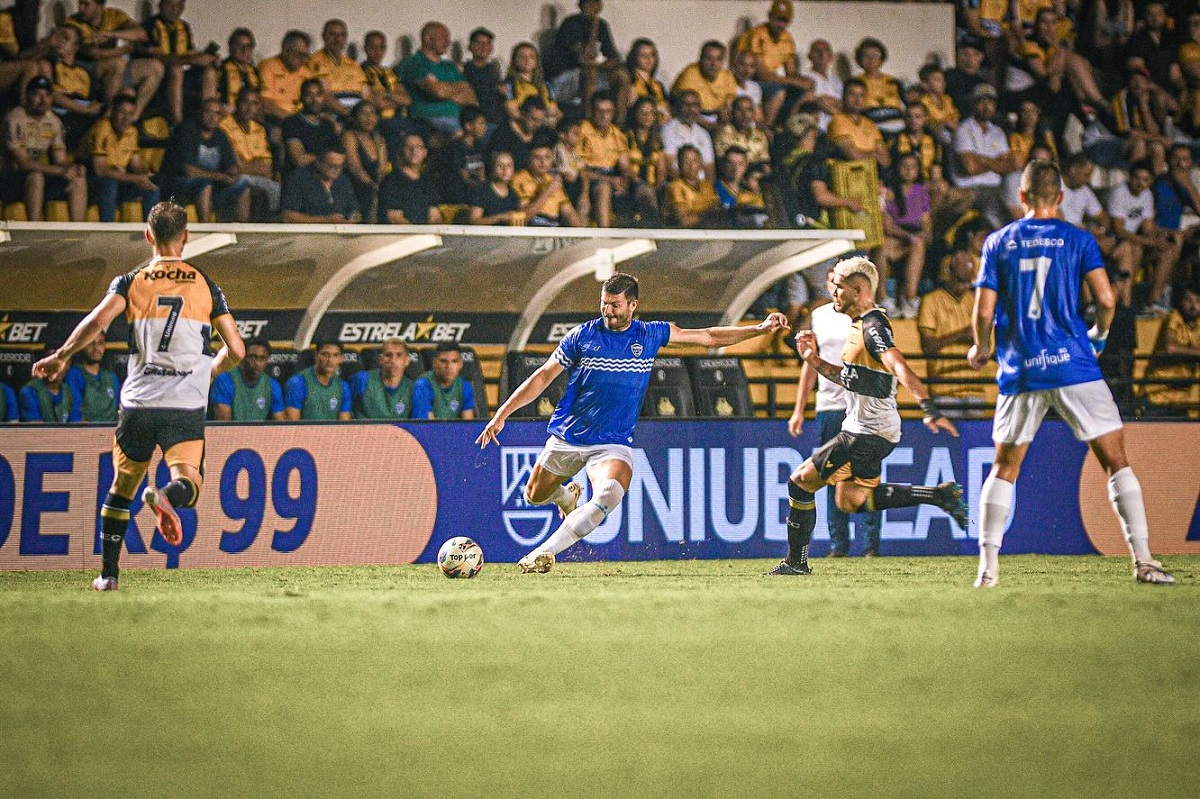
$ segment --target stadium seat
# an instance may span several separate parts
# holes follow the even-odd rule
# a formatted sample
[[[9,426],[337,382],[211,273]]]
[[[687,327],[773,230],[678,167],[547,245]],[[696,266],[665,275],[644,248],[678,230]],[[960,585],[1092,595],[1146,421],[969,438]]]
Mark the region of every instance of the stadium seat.
[[[506,398],[526,379],[545,363],[547,356],[543,354],[510,351],[506,354],[501,375],[500,398]],[[565,371],[549,385],[538,399],[513,413],[511,418],[548,418],[552,413],[555,406],[564,394],[568,377]]]
[[[676,357],[661,357],[655,359],[649,386],[643,401],[640,416],[647,418],[688,418],[695,416],[695,404],[691,382],[683,359]]]
[[[752,416],[753,407],[751,401],[748,382],[739,359],[731,358],[690,357],[686,359],[696,405],[696,415],[704,417],[747,418]]]
[[[299,366],[299,354],[292,350],[280,349],[273,348],[265,372],[282,385],[286,383],[289,378],[303,367]],[[309,361],[311,365],[311,355]]]
[[[127,370],[130,353],[127,349],[107,349],[101,361],[101,368],[111,371],[116,375],[119,381],[124,382],[127,375]]]
[[[45,354],[44,352],[22,351],[0,351],[0,382],[7,383],[15,392],[19,392],[31,378],[33,364]]]

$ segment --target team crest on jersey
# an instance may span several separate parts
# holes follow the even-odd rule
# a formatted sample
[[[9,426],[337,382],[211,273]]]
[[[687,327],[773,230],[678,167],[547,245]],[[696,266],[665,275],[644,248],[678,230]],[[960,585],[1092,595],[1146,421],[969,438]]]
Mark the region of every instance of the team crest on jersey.
[[[533,506],[525,499],[524,488],[541,451],[540,447],[501,447],[501,492],[502,516],[505,528],[512,540],[524,547],[534,546],[544,540],[551,531],[551,526],[555,516],[555,506]]]
[[[405,412],[406,406],[403,401],[397,401],[394,406],[394,410],[397,416],[403,416]]]
[[[329,406],[331,410],[336,410],[338,406],[339,397],[334,396],[329,397]]]
[[[460,405],[459,401],[455,399],[449,400],[449,406],[452,412],[456,414],[458,413]]]
[[[634,342],[631,346],[631,351],[635,357],[640,357],[644,349],[642,344]]]
[[[266,397],[260,396],[255,399],[255,403],[259,410],[265,410],[266,406]]]

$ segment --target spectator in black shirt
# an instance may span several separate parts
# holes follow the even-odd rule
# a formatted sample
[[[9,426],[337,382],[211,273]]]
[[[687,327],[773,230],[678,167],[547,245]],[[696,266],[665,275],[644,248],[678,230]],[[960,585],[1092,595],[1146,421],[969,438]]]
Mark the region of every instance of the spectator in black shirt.
[[[411,133],[404,136],[401,147],[401,156],[399,165],[383,179],[378,198],[378,223],[383,224],[437,224],[443,221],[437,205],[438,199],[436,190],[430,177],[424,171],[427,149],[424,139],[419,134]]]
[[[310,165],[316,161],[319,154],[339,147],[338,129],[322,113],[325,91],[323,82],[315,77],[304,81],[301,87],[301,110],[284,120],[282,127],[286,153],[284,172],[285,180],[295,169]]]
[[[344,173],[345,153],[337,149],[330,149],[321,153],[319,157],[307,166],[296,170],[285,184],[282,195],[282,222],[289,223],[324,224],[357,223],[362,221],[357,199],[350,181]]]
[[[468,47],[471,57],[463,63],[462,71],[475,93],[478,105],[487,119],[490,130],[494,130],[507,120],[504,104],[504,99],[500,92],[501,70],[498,61],[492,57],[494,50],[494,34],[486,28],[480,27],[471,32]]]
[[[1178,43],[1175,35],[1168,27],[1169,20],[1165,3],[1160,0],[1153,0],[1145,5],[1142,27],[1130,37],[1125,48],[1126,68],[1131,72],[1145,70],[1153,83],[1151,90],[1155,116],[1160,118],[1168,113],[1178,112],[1178,104],[1173,97],[1174,93],[1184,88],[1184,81],[1181,69],[1176,60],[1178,52]]]
[[[971,37],[964,37],[957,45],[956,66],[944,72],[946,91],[950,96],[962,119],[969,117],[973,111],[972,93],[977,86],[989,80],[983,71],[984,55],[983,45],[977,40]]]
[[[507,121],[493,133],[488,144],[489,153],[503,151],[511,155],[517,170],[528,168],[532,143],[536,134],[547,124],[548,112],[545,101],[537,94],[524,99],[520,107],[521,114],[516,120]]]
[[[463,107],[460,113],[461,134],[456,136],[450,141],[448,158],[450,173],[442,183],[448,192],[447,201],[456,204],[464,204],[468,202],[470,192],[474,187],[483,185],[486,179],[484,139],[486,135],[488,122],[483,112],[478,106],[470,105]]]
[[[215,97],[204,101],[199,120],[188,119],[174,129],[168,142],[159,174],[159,183],[165,195],[175,197],[179,203],[195,203],[198,218],[202,222],[210,221],[214,207],[221,211],[223,216],[237,222],[249,221],[251,195],[249,182],[242,181],[238,162],[227,135],[219,126],[223,109],[221,101]]]
[[[602,9],[602,0],[579,0],[580,13],[566,17],[558,28],[550,45],[543,54],[543,65],[553,93],[560,105],[583,104],[585,116],[590,110],[591,95],[597,90],[608,90],[616,101],[616,121],[620,125],[625,115],[630,77],[617,51],[609,24],[599,16]]]
[[[472,191],[470,203],[470,223],[477,225],[500,225],[523,226],[525,222],[525,215],[520,211],[521,201],[510,185],[515,172],[512,154],[502,151],[492,151],[489,155],[489,181]]]

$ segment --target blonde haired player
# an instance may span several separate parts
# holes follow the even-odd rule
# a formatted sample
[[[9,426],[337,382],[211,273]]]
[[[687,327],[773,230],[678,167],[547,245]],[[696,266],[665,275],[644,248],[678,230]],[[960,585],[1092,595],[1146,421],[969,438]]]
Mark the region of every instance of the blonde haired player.
[[[787,576],[811,574],[807,553],[816,520],[815,491],[826,485],[834,485],[837,508],[847,513],[871,512],[930,503],[948,513],[964,531],[969,517],[960,486],[952,481],[929,487],[881,482],[882,462],[901,439],[901,423],[895,396],[898,381],[919,401],[928,429],[958,435],[955,426],[939,410],[920,378],[910,369],[894,342],[891,326],[884,311],[876,306],[874,299],[879,280],[876,266],[867,257],[855,256],[839,261],[830,273],[835,310],[850,316],[852,321],[840,365],[822,360],[814,333],[810,329],[796,334],[798,353],[810,368],[846,389],[847,409],[841,432],[815,450],[792,474],[789,481],[788,554],[768,575]]]
[[[159,532],[170,546],[182,543],[183,529],[175,507],[194,507],[202,484],[205,415],[211,376],[236,366],[244,356],[244,345],[221,289],[198,269],[183,260],[182,251],[188,239],[186,211],[170,201],[158,203],[149,214],[145,237],[154,252],[149,262],[113,280],[104,299],[82,320],[59,349],[34,365],[34,375],[50,381],[65,372],[72,356],[103,332],[122,311],[131,327],[131,350],[127,378],[122,387],[113,452],[114,480],[100,511],[103,562],[101,576],[93,581],[94,590],[109,591],[118,589],[118,560],[128,524],[132,499],[146,472],[154,449],[159,446],[170,469],[171,481],[163,487],[147,486],[141,498],[156,514]],[[211,333],[214,328],[225,343],[215,355],[211,349]]]

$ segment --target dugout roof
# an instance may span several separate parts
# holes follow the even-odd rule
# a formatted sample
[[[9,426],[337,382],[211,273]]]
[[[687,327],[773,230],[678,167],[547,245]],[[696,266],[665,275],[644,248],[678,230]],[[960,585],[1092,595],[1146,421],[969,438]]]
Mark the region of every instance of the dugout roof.
[[[303,311],[295,337],[296,347],[307,347],[328,310],[419,313],[444,311],[504,315],[512,320],[507,338],[510,348],[522,349],[543,314],[596,313],[599,281],[616,269],[633,272],[641,279],[644,305],[659,315],[710,316],[723,322],[737,321],[768,286],[785,276],[853,250],[861,231],[765,231],[506,228],[461,226],[265,225],[194,225],[185,255],[223,287],[235,308]],[[89,310],[114,276],[144,262],[148,255],[141,225],[24,223],[0,223],[0,309],[45,312]]]

